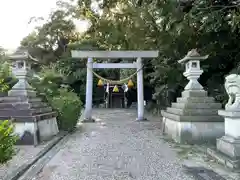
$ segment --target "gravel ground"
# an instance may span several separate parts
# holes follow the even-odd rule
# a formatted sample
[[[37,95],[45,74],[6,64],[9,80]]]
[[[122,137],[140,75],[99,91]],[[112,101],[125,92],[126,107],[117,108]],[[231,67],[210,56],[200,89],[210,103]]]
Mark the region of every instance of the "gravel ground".
[[[14,171],[15,171],[24,164],[30,162],[34,160],[38,153],[46,147],[51,141],[44,143],[36,147],[32,146],[16,146],[16,155],[8,162],[6,164],[0,165],[0,179],[4,179],[2,178],[7,176],[6,175],[11,173]]]
[[[100,117],[99,121],[95,123],[85,123],[82,132],[78,131],[71,135],[67,143],[63,145],[62,149],[50,160],[42,170],[33,180],[131,180],[135,179],[140,180],[194,180],[194,178],[184,172],[182,165],[175,152],[170,148],[168,143],[164,142],[161,137],[161,127],[160,120],[157,119],[146,122],[135,122],[136,115],[133,112],[124,110],[99,110],[95,113],[94,111],[95,117]]]

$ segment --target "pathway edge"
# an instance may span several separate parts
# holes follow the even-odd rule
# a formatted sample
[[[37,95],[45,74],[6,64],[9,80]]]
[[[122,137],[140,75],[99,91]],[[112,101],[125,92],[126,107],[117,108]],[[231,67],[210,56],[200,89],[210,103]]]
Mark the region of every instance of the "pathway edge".
[[[41,150],[32,161],[25,163],[20,167],[13,171],[12,173],[8,174],[4,177],[3,176],[3,180],[18,180],[26,171],[40,159],[49,151],[57,144],[66,136],[70,133],[67,132],[60,132],[55,138],[55,140]]]

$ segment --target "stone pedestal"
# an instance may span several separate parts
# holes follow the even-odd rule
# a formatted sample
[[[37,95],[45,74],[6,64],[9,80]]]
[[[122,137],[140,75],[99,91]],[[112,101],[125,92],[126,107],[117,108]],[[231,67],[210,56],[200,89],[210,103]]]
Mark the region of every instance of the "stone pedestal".
[[[218,113],[221,117],[224,117],[225,123],[225,135],[217,140],[217,145],[216,149],[208,149],[208,154],[216,159],[221,163],[231,168],[239,168],[240,166],[240,133],[239,129],[240,125],[240,86],[239,84],[240,80],[240,76],[235,74],[231,74],[224,79],[226,79],[225,83],[225,87],[226,91],[229,96],[229,100],[225,106],[225,110],[219,110]]]
[[[49,140],[59,132],[56,117],[56,113],[45,103],[40,100],[42,99],[32,96],[11,96],[7,97],[0,97],[0,120],[13,119],[15,126],[15,131],[16,135],[18,135],[20,139],[18,140],[17,144],[22,145],[36,145],[43,141]]]
[[[240,133],[239,129],[240,121],[240,111],[238,112],[233,112],[222,110],[221,110],[217,113],[225,118],[225,135],[222,137],[217,139],[217,144],[216,149],[208,149],[208,155],[209,155],[217,160],[217,161],[226,166],[233,169],[238,168],[240,168]]]
[[[215,142],[215,139],[220,137],[224,135],[224,120],[222,117],[218,116],[217,111],[221,108],[221,104],[215,103],[213,98],[207,96],[207,92],[203,90],[203,88],[197,80],[203,72],[200,68],[200,64],[199,60],[208,58],[205,56],[201,56],[195,51],[197,50],[193,50],[188,53],[186,57],[179,61],[179,63],[185,63],[186,70],[183,74],[186,76],[189,81],[184,90],[181,98],[177,98],[177,102],[172,104],[172,106],[161,112],[163,117],[163,132],[169,136],[177,142],[182,143],[186,142],[189,143],[200,143],[212,141]]]
[[[17,59],[15,66],[13,68],[13,72],[19,80],[8,93],[8,97],[0,97],[0,120],[12,119],[15,124],[15,132],[19,137],[17,144],[26,145],[36,145],[40,143],[38,142],[49,140],[59,132],[56,117],[56,113],[46,103],[41,101],[41,99],[36,96],[36,93],[32,87],[28,84],[27,79],[27,71],[29,67],[26,61],[29,57],[25,52],[24,54],[20,54],[14,55],[10,57],[13,61]]]
[[[221,137],[224,133],[224,122],[223,118],[217,115],[217,111],[221,108],[221,104],[215,103],[213,98],[207,96],[207,91],[191,91],[187,90],[187,91],[182,92],[182,97],[177,99],[177,103],[172,103],[172,107],[170,107],[163,111],[161,111],[163,118],[163,132],[169,136],[177,142],[182,143],[186,142],[189,143],[199,143],[212,141],[214,142],[217,137]]]
[[[233,160],[237,160],[240,159],[240,138],[236,139],[230,136],[224,136],[221,138],[217,139],[217,150],[226,155]]]

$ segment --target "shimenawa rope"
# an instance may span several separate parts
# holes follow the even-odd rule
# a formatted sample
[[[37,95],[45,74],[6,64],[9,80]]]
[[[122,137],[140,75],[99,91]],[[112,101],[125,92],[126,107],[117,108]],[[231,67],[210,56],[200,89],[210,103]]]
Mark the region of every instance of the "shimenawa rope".
[[[143,66],[135,72],[133,74],[126,78],[118,80],[112,80],[104,78],[92,70],[93,69],[88,68],[96,77],[107,83],[112,84],[120,84],[125,83],[129,80],[133,78],[139,71],[143,69],[144,66]]]

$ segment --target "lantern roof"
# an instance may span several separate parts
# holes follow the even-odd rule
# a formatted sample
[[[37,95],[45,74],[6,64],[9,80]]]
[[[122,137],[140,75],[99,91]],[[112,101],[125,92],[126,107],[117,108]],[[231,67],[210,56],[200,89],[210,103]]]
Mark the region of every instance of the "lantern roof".
[[[208,58],[208,55],[202,56],[197,52],[197,49],[192,49],[192,50],[188,52],[186,56],[182,59],[177,62],[180,63],[186,63],[191,60],[204,60]]]
[[[13,61],[22,60],[24,60],[37,63],[38,61],[38,60],[30,55],[27,49],[22,48],[18,48],[14,53],[9,56],[9,59]]]

